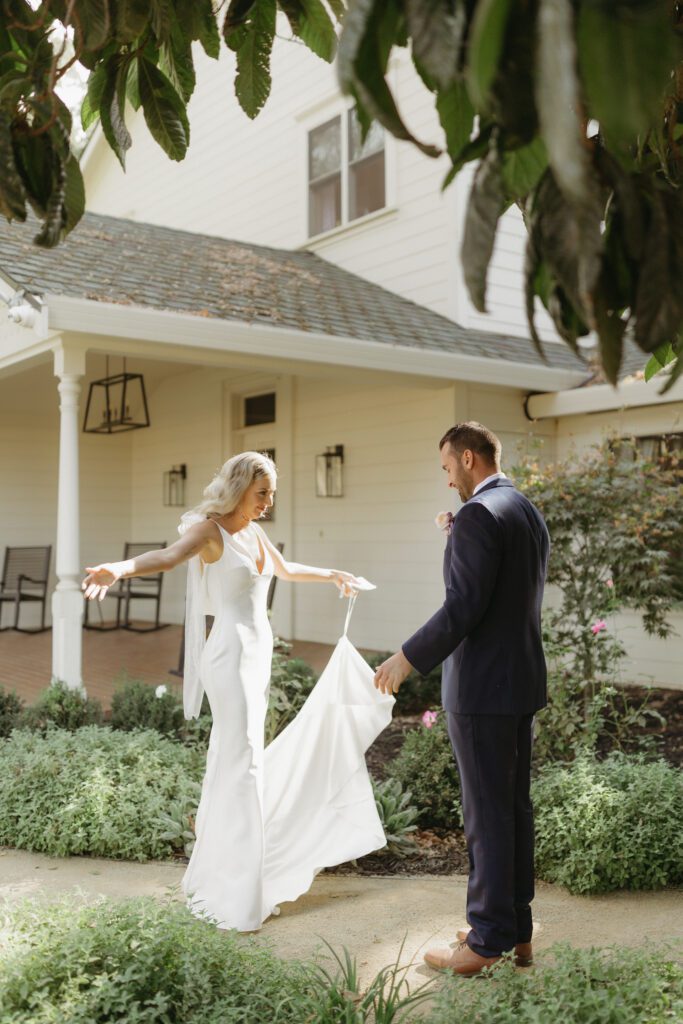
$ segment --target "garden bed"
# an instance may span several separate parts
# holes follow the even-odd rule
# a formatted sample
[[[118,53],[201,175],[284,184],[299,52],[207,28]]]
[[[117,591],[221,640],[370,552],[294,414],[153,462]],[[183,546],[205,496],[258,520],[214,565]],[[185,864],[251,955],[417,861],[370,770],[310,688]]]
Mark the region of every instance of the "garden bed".
[[[413,833],[417,848],[415,853],[407,856],[399,856],[381,852],[371,854],[354,862],[347,863],[325,870],[329,873],[344,875],[404,875],[408,876],[466,874],[470,871],[464,834],[461,830],[425,829]]]
[[[637,748],[638,738],[646,736],[656,738],[656,752],[670,763],[683,768],[683,690],[656,688],[651,691],[645,687],[628,686],[616,699],[636,707],[640,706],[649,694],[647,707],[663,716],[665,724],[654,718],[648,718],[647,724],[632,728],[634,740],[623,745],[626,750],[633,750]],[[603,743],[598,747],[602,751]]]

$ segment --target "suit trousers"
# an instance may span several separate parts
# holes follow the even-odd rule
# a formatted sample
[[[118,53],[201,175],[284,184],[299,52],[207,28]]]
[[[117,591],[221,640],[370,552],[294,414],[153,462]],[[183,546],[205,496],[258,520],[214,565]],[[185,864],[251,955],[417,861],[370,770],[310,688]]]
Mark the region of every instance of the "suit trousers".
[[[530,794],[530,775],[534,715],[466,715],[447,712],[447,724],[461,782],[463,816],[470,866],[467,896],[467,921],[472,926],[466,942],[477,954],[490,957],[512,949],[517,942],[530,942],[532,933],[531,901],[534,895],[534,834],[533,811]]]

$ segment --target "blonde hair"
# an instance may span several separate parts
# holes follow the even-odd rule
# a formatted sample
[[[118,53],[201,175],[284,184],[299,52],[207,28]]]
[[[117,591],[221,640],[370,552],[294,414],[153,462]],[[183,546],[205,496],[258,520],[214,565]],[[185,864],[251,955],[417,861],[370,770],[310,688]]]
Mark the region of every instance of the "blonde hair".
[[[255,480],[265,477],[269,478],[274,489],[276,483],[277,475],[275,464],[269,456],[255,451],[248,451],[236,455],[225,462],[205,489],[201,503],[182,515],[178,530],[182,534],[193,525],[206,519],[210,514],[225,515],[235,511],[243,495]]]

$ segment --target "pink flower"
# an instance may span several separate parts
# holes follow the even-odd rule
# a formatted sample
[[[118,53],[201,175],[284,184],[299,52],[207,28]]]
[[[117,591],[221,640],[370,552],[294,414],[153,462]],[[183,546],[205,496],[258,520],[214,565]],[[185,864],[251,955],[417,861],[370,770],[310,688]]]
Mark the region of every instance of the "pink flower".
[[[438,528],[442,530],[448,535],[450,534],[454,519],[453,514],[449,511],[442,511],[436,516],[435,521]]]
[[[593,624],[590,628],[593,635],[598,635],[602,631],[607,630],[607,625],[604,620],[600,619]]]
[[[606,580],[606,584],[605,585],[610,589],[614,587],[614,583],[613,579],[610,578]]]
[[[424,712],[421,720],[423,724],[426,728],[431,728],[435,723],[437,719],[437,712],[428,710]]]

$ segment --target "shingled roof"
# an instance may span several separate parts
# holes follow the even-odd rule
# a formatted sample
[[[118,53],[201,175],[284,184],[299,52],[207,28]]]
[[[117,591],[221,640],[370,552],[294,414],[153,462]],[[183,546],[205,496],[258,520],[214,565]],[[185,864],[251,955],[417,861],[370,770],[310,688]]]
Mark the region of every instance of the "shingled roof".
[[[36,221],[0,227],[0,272],[34,295],[54,294],[183,313],[229,321],[250,322],[407,347],[538,365],[540,360],[529,339],[463,328],[448,318],[336,266],[311,252],[276,249],[87,212],[73,233],[55,250],[40,249],[31,242],[37,227]],[[546,344],[548,364],[557,368],[590,372],[563,344]]]

